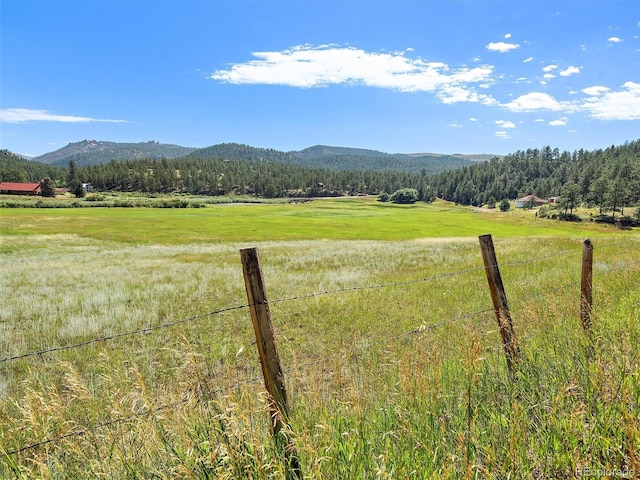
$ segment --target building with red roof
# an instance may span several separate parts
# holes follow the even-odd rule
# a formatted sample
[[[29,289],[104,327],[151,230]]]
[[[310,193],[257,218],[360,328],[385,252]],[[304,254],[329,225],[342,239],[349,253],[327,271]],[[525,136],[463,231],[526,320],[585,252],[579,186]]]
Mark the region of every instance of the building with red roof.
[[[8,182],[0,182],[0,193],[12,194],[21,195],[41,195],[41,184],[39,183]]]

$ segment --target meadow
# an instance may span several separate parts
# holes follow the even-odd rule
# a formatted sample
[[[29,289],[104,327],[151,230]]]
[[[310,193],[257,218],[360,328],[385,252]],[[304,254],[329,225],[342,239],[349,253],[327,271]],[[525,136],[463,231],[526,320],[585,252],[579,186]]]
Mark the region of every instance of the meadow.
[[[266,400],[238,251],[254,245],[259,251],[289,398],[290,430],[285,432],[300,456],[304,478],[555,478],[637,476],[640,471],[640,382],[638,376],[640,321],[640,234],[588,222],[568,223],[535,218],[532,212],[484,212],[440,202],[407,206],[383,204],[363,197],[288,204],[234,204],[181,209],[119,208],[0,208],[0,394],[0,478],[287,478],[282,457],[271,435]],[[515,374],[507,371],[476,237],[492,233],[522,355]],[[583,332],[578,319],[582,242],[590,237],[594,244],[594,311],[592,332]]]

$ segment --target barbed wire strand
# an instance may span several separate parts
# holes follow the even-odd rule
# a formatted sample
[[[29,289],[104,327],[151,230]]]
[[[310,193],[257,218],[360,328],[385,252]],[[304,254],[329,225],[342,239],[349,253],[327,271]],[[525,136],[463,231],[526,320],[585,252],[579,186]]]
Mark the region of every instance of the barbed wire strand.
[[[248,308],[250,305],[240,305],[193,316],[183,319],[170,322],[166,322],[158,325],[146,327],[130,331],[115,334],[96,338],[73,344],[48,348],[36,351],[29,352],[13,356],[0,359],[0,364],[29,357],[43,355],[49,353],[73,349],[101,342],[124,337],[153,331],[193,321],[210,316],[240,309]]]
[[[573,253],[573,251],[564,251],[518,261],[500,263],[486,267],[477,267],[411,280],[345,288],[312,293],[290,297],[286,297],[268,301],[268,303],[273,304],[316,297],[338,293],[378,289],[400,286],[432,281],[482,270],[492,267],[508,267],[528,264]],[[83,347],[92,344],[153,331],[193,321],[210,316],[227,312],[251,307],[251,305],[238,305],[238,306],[217,310],[175,321],[115,334],[96,338],[73,344],[54,347],[20,354],[0,359],[0,364],[21,359],[55,352]],[[623,243],[622,240],[613,243]]]
[[[478,267],[440,274],[413,280],[394,282],[364,286],[360,286],[317,292],[290,297],[286,297],[268,301],[268,303],[273,304],[311,298],[338,293],[369,290],[393,287],[432,281],[482,270],[491,267],[515,266],[533,263],[542,260],[567,255],[567,251],[556,253],[520,261],[501,263],[487,267]],[[73,344],[48,348],[7,357],[0,359],[0,364],[30,357],[87,346],[96,343],[153,331],[193,321],[210,316],[227,312],[252,307],[248,304],[231,307],[193,316],[183,319],[111,335],[96,338]]]
[[[172,408],[188,402],[193,399],[188,398],[173,402],[161,405],[153,409],[126,417],[119,418],[74,431],[38,442],[7,452],[6,455],[14,455],[52,443],[56,443],[67,438],[84,435],[97,430],[117,424],[148,416],[168,408]],[[410,331],[380,340],[363,346],[350,349],[345,353],[349,354],[354,352],[366,350],[378,345],[403,338],[415,334],[422,334],[427,331],[433,330],[439,327],[492,311],[494,309],[486,309],[479,311],[464,315],[426,326],[424,325]],[[211,395],[240,387],[240,386],[258,382],[263,378],[257,376],[226,386],[222,386],[208,390],[207,395]],[[321,363],[328,359],[322,358],[286,369],[283,373],[291,373],[306,367]]]

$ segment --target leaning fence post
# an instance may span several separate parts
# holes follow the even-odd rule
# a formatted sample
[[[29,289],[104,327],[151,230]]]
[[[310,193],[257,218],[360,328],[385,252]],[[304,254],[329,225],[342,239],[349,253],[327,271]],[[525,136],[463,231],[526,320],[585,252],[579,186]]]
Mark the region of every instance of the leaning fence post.
[[[508,370],[513,372],[520,356],[520,351],[513,325],[506,295],[499,270],[491,235],[487,234],[479,237],[480,246],[495,313],[501,336],[504,351],[506,358]]]
[[[266,388],[269,396],[269,409],[273,434],[278,446],[282,445],[279,434],[288,420],[287,398],[283,373],[276,347],[269,306],[257,249],[253,248],[240,249],[242,264],[249,307],[256,337],[259,355]],[[286,474],[288,479],[302,479],[302,475],[298,455],[294,445],[289,441],[283,448],[286,465]]]
[[[581,282],[580,317],[582,327],[587,333],[590,329],[592,324],[591,316],[592,310],[592,282],[593,260],[593,245],[589,238],[583,241],[582,271]]]

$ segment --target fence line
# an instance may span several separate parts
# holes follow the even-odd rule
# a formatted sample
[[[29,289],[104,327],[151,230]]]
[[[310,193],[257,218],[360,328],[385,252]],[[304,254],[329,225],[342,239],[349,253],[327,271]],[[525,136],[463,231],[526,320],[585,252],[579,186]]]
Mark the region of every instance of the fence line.
[[[183,319],[106,336],[96,338],[73,344],[48,348],[7,357],[0,359],[0,364],[40,355],[78,348],[97,343],[153,331],[198,320],[206,317],[251,307],[249,304],[244,304],[217,310]],[[273,304],[306,299],[327,295],[357,291],[361,291],[403,286],[442,279],[477,271],[483,271],[485,267],[472,268],[425,277],[419,279],[362,286],[358,286],[312,293],[270,300],[268,304]],[[538,261],[566,255],[575,252],[569,251],[564,251],[559,253],[536,257],[525,260],[504,263],[499,265],[491,265],[489,266],[515,266],[529,264]],[[624,265],[638,265],[639,261]],[[621,244],[621,240],[611,245]],[[598,249],[603,248],[598,244]]]
[[[0,364],[11,361],[53,352],[77,348],[95,343],[152,331],[193,321],[214,315],[247,308],[252,305],[239,305],[149,327],[98,338],[70,345],[55,347],[0,359]],[[69,438],[86,434],[110,426],[151,415],[163,410],[185,404],[193,400],[192,396],[181,400],[158,406],[143,412],[97,424],[91,427],[87,427],[25,446],[5,453],[5,455],[13,455]],[[414,280],[366,286],[346,288],[314,293],[293,297],[277,299],[268,303],[278,303],[315,297],[337,293],[393,287],[430,281],[476,271],[482,271],[487,267],[480,267],[441,274]],[[418,328],[352,349],[348,349],[347,353],[366,350],[385,343],[394,341],[414,335],[419,335],[440,327],[494,311],[493,307],[455,317],[436,323],[428,325],[423,324]],[[261,377],[254,377],[231,385],[218,387],[207,391],[207,395],[212,395],[259,381]],[[508,266],[528,264],[540,260],[566,255],[567,251],[556,254],[543,256],[522,261],[503,264]],[[285,372],[293,372],[320,363],[325,362],[328,358],[322,358],[286,369]],[[624,267],[636,265],[640,262],[630,262],[612,271],[620,270]],[[494,347],[487,347],[488,350],[504,350],[505,344]],[[566,286],[575,286],[580,282],[571,282]],[[528,299],[535,299],[539,295],[529,295]],[[526,340],[530,335],[526,335],[521,339]],[[540,296],[547,293],[540,291]]]
[[[52,443],[56,443],[67,438],[79,436],[113,425],[145,417],[163,410],[179,406],[193,400],[193,398],[188,398],[162,405],[146,411],[128,416],[115,419],[87,427],[61,435],[53,437],[7,452],[6,455],[13,455],[37,448]],[[361,352],[382,344],[394,341],[414,335],[422,335],[437,328],[493,311],[493,309],[486,309],[455,317],[438,323],[427,325],[423,324],[418,328],[396,335],[388,337],[382,340],[358,347],[348,349],[345,353]],[[256,376],[230,385],[220,386],[207,391],[207,395],[213,395],[245,385],[256,383],[263,380],[262,376]],[[329,360],[324,357],[319,359],[301,364],[285,369],[283,373],[291,373]]]
[[[251,307],[253,305],[245,304],[197,315],[183,319],[171,322],[167,322],[154,326],[146,327],[116,334],[96,338],[73,344],[48,348],[7,357],[0,359],[0,364],[25,358],[42,355],[49,353],[77,348],[92,344],[142,333],[147,333],[156,330],[174,326],[180,324],[186,323],[210,316],[227,312]],[[391,282],[387,283],[356,287],[351,287],[307,294],[302,295],[271,300],[267,303],[273,304],[310,298],[339,293],[387,288],[431,281],[449,277],[455,276],[474,271],[479,271],[483,268],[472,268],[418,279],[398,282]]]

